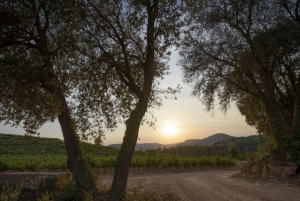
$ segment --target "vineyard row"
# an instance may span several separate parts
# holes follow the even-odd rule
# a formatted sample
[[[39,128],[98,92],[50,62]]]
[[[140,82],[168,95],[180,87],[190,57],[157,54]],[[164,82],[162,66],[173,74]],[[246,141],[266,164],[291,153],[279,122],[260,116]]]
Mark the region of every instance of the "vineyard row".
[[[235,161],[230,159],[227,157],[205,156],[194,157],[190,156],[178,156],[164,155],[155,155],[145,156],[137,155],[132,158],[131,165],[131,171],[143,170],[150,171],[162,169],[167,170],[172,170],[176,169],[179,170],[185,170],[207,168],[225,168],[230,167],[235,165]],[[67,156],[63,155],[34,155],[36,156],[28,155],[0,155],[0,171],[42,171],[46,170],[49,171],[66,170],[67,168],[66,161],[67,163]],[[116,157],[114,156],[88,156],[87,160],[93,169],[103,170],[105,172],[109,171],[113,171],[114,165],[115,167]]]

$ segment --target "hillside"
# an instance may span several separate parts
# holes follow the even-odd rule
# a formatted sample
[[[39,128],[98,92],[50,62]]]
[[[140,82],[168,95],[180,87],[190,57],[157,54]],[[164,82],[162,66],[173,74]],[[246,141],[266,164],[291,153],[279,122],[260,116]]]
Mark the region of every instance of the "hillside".
[[[141,149],[144,150],[151,150],[149,149],[155,150],[159,148],[163,148],[164,147],[168,148],[176,146],[176,144],[167,144],[151,143],[137,143],[135,149],[136,151]],[[121,144],[112,144],[107,146],[117,148],[119,149],[121,146]]]
[[[203,139],[197,139],[187,140],[181,143],[171,144],[165,145],[157,143],[153,143],[137,144],[136,150],[149,150],[151,149],[156,150],[161,149],[162,153],[174,155],[176,154],[183,155],[227,155],[229,145],[235,143],[243,155],[246,147],[250,152],[256,152],[259,141],[259,136],[238,137],[234,137],[224,134],[216,134]],[[62,140],[54,138],[50,138],[27,136],[8,134],[0,134],[0,154],[6,154],[21,155],[25,154],[30,155],[66,155],[66,151],[64,143]],[[82,142],[83,146],[86,153],[89,155],[106,156],[117,155],[118,151],[116,148]],[[267,138],[262,138],[261,143],[267,143]]]
[[[38,154],[51,155],[55,154],[58,155],[65,155],[66,153],[65,145],[63,141],[59,139],[53,138],[48,138],[40,137],[28,136],[9,134],[0,134],[0,154],[12,154],[16,155],[31,154],[40,155]],[[110,155],[116,155],[119,150],[112,147],[108,147],[100,145],[96,145],[88,143],[83,142],[82,144],[86,153],[89,155],[99,155],[103,156]]]
[[[180,143],[169,144],[149,143],[138,143],[135,148],[135,150],[140,150],[140,149],[144,150],[153,149],[155,150],[159,148],[164,149],[162,148],[167,148],[185,146],[203,146],[212,145],[217,142],[219,142],[225,140],[234,138],[235,137],[222,133],[219,133],[215,134],[203,139],[190,139]],[[112,144],[107,146],[110,146],[108,147],[120,148],[121,146],[121,144]]]
[[[187,140],[182,143],[177,144],[177,146],[202,146],[213,145],[214,143],[229,139],[233,139],[235,137],[222,133],[218,133],[216,134],[215,134],[203,139],[193,139]]]
[[[192,146],[179,146],[161,150],[163,154],[164,153],[174,155],[207,155],[226,156],[228,152],[228,149],[231,144],[236,144],[238,148],[242,155],[245,155],[245,151],[246,149],[250,152],[257,152],[258,150],[258,146],[259,144],[264,145],[268,143],[268,141],[266,137],[255,135],[251,136],[243,137],[236,137],[218,142],[217,142],[212,145],[200,146],[196,145]]]

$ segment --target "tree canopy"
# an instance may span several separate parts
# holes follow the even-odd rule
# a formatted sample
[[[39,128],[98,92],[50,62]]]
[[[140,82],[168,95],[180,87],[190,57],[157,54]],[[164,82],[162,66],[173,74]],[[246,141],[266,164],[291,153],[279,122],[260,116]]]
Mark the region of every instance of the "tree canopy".
[[[0,78],[1,93],[0,102],[0,121],[5,120],[7,124],[11,122],[15,125],[23,124],[26,131],[30,134],[34,134],[39,127],[47,121],[52,121],[57,117],[61,127],[68,155],[68,169],[73,172],[75,180],[77,185],[84,185],[84,189],[89,191],[93,189],[95,184],[91,176],[91,172],[87,166],[77,133],[78,128],[74,123],[73,117],[70,112],[72,108],[70,108],[67,98],[71,96],[79,77],[70,76],[73,69],[72,60],[72,33],[76,33],[79,23],[76,21],[81,18],[80,11],[74,1],[61,1],[59,0],[51,2],[45,0],[11,1],[1,1],[0,8]]]
[[[246,119],[247,123],[256,127],[259,132],[269,136],[272,153],[292,156],[295,162],[300,163],[300,41],[299,1],[280,0],[276,1],[246,0],[177,1],[145,0],[140,1],[130,0],[114,1],[100,0],[90,1],[34,0],[12,1],[8,0],[0,3],[0,120],[15,125],[23,124],[26,131],[32,134],[47,121],[59,120],[64,138],[68,156],[68,167],[75,175],[75,182],[87,188],[93,188],[94,184],[80,145],[79,136],[85,139],[94,135],[96,142],[101,142],[104,128],[113,129],[119,121],[126,124],[126,128],[123,143],[118,156],[111,193],[122,198],[125,192],[130,163],[138,137],[140,125],[144,122],[153,125],[151,109],[161,105],[161,95],[168,93],[175,94],[178,89],[161,89],[158,81],[168,74],[168,61],[171,46],[180,46],[181,64],[184,75],[184,81],[193,85],[193,95],[201,99],[209,111],[213,108],[217,96],[222,110],[226,111],[232,100]]]
[[[244,1],[229,0],[225,1],[211,1],[205,9],[197,9],[190,12],[195,20],[186,36],[180,53],[182,58],[180,63],[183,69],[185,82],[194,84],[193,95],[199,97],[206,105],[208,110],[213,109],[215,97],[218,97],[221,108],[225,111],[231,102],[235,101],[242,114],[246,116],[247,122],[251,125],[255,125],[258,131],[269,135],[273,152],[289,152],[297,160],[296,152],[298,152],[299,134],[297,130],[298,120],[297,108],[298,101],[296,97],[299,92],[299,62],[300,28],[298,23],[292,19],[280,2],[252,1]]]
[[[160,95],[166,93],[174,93],[178,89],[159,89],[159,79],[161,79],[168,73],[167,59],[170,54],[169,48],[173,45],[176,45],[180,35],[180,28],[183,22],[180,18],[182,15],[182,3],[175,1],[166,2],[157,0],[151,1],[103,1],[88,1],[83,5],[86,11],[89,20],[82,30],[85,40],[81,43],[86,44],[79,51],[84,52],[86,59],[86,67],[88,72],[97,73],[98,79],[92,83],[107,88],[96,95],[100,97],[107,96],[113,100],[114,107],[121,120],[126,124],[126,131],[123,139],[123,143],[118,156],[114,178],[111,191],[115,194],[123,196],[125,192],[130,163],[138,137],[140,123],[145,122],[153,125],[152,119],[145,119],[145,114],[151,112],[151,108],[162,105]],[[91,85],[89,83],[80,83],[85,84]]]

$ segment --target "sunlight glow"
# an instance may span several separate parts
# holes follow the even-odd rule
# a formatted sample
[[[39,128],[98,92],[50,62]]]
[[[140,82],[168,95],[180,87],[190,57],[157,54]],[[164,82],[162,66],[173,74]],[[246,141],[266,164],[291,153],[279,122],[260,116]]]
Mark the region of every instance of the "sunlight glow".
[[[164,126],[163,131],[163,133],[168,136],[174,136],[177,132],[178,131],[177,127],[175,123],[168,123]]]

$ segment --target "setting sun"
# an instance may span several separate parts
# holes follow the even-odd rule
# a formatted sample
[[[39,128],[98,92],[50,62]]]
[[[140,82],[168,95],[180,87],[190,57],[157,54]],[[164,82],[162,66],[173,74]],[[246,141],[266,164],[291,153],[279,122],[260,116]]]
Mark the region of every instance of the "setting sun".
[[[165,135],[172,136],[176,134],[178,130],[176,124],[174,123],[168,123],[164,126],[163,131],[163,132]]]

